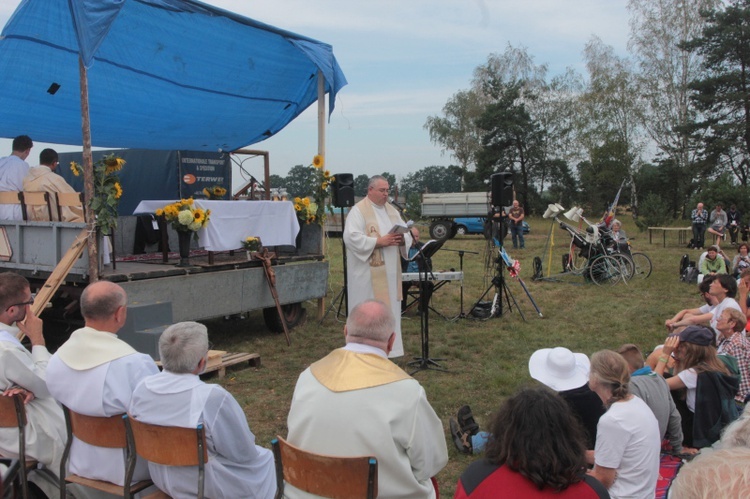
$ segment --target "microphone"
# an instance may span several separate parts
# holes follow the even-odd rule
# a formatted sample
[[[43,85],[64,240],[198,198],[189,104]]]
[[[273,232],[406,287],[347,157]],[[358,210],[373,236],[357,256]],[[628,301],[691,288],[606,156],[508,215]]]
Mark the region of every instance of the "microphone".
[[[400,204],[396,202],[394,198],[390,198],[389,201],[389,203],[396,207],[400,211],[405,211],[405,208]]]

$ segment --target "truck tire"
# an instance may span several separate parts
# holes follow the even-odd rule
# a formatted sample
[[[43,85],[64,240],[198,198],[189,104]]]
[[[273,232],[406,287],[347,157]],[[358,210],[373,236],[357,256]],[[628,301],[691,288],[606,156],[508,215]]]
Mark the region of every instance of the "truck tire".
[[[435,220],[431,225],[429,231],[432,239],[446,239],[450,238],[453,228],[453,223],[448,220]]]
[[[300,324],[303,323],[306,317],[306,311],[300,302],[292,303],[286,305],[282,305],[282,310],[287,323],[287,325],[290,330]],[[263,311],[264,322],[269,330],[275,333],[280,333],[284,331],[281,319],[275,307],[264,308]]]

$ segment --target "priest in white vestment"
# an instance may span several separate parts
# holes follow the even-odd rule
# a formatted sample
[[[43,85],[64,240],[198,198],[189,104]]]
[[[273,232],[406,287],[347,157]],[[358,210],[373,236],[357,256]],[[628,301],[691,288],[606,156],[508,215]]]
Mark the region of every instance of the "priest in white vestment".
[[[17,393],[24,395],[27,424],[25,430],[27,458],[40,461],[55,476],[46,480],[53,483],[60,469],[60,464],[66,440],[66,430],[62,410],[49,393],[45,381],[47,365],[50,355],[46,348],[42,330],[42,321],[31,312],[32,298],[29,283],[23,276],[10,272],[0,273],[0,388],[5,396]],[[0,428],[0,454],[6,457],[18,457],[18,432],[16,428]],[[16,338],[20,331],[28,337],[32,346],[31,354]],[[33,475],[29,478],[43,488],[46,493],[51,492],[39,481],[35,480]]]
[[[0,159],[0,191],[23,191],[23,180],[29,170],[29,166],[25,160],[29,156],[33,143],[30,137],[22,135],[14,138],[12,146],[13,151],[11,155]],[[23,220],[22,206],[20,205],[0,205],[0,220]]]
[[[216,499],[225,498],[272,499],[276,491],[276,478],[273,452],[255,444],[255,438],[248,426],[246,417],[241,407],[229,392],[218,384],[205,384],[198,376],[206,368],[208,349],[208,334],[205,326],[195,322],[181,322],[168,327],[159,339],[159,352],[164,371],[144,379],[134,391],[129,410],[130,417],[150,424],[194,428],[200,423],[204,425],[209,459],[205,466],[205,496]],[[160,465],[149,462],[150,475],[158,488],[176,499],[196,497],[198,478],[198,467]]]
[[[51,358],[47,370],[47,386],[53,397],[73,411],[92,416],[107,417],[127,412],[133,390],[142,379],[159,371],[150,355],[139,353],[126,343],[118,338],[116,334],[124,325],[127,312],[127,297],[125,291],[117,284],[106,281],[97,281],[86,288],[81,297],[80,307],[86,327],[76,330]],[[69,456],[69,471],[84,477],[109,481],[120,485],[124,485],[125,465],[125,449],[110,449],[93,446],[74,438]],[[139,458],[132,481],[139,481],[149,478],[147,463]]]
[[[386,357],[395,339],[393,318],[390,310],[377,301],[366,301],[354,308],[349,315],[345,329],[346,347],[336,350],[313,364],[301,374],[296,385],[287,422],[289,444],[317,453],[340,456],[375,456],[378,461],[378,493],[381,498],[434,498],[436,494],[431,479],[446,465],[448,458],[442,423],[429,403],[420,384]],[[295,498],[314,497],[286,484],[284,497]]]
[[[387,203],[389,190],[388,180],[381,176],[373,176],[369,183],[367,197],[355,205],[347,216],[343,237],[346,248],[348,308],[349,314],[356,305],[366,300],[375,299],[387,304],[395,320],[395,343],[388,357],[399,357],[404,355],[400,315],[402,295],[401,274],[401,257],[408,258],[407,248],[411,247],[412,239],[411,234],[388,234],[394,224],[405,224],[397,210]]]
[[[23,191],[35,191],[48,192],[53,198],[58,193],[77,193],[67,182],[64,178],[55,172],[59,163],[58,153],[52,149],[48,148],[41,151],[39,158],[40,165],[30,168],[23,180]],[[84,222],[82,207],[61,207],[62,222]],[[46,208],[39,206],[34,206],[31,211],[31,220],[40,221],[50,220]],[[59,217],[57,211],[52,209],[52,220],[57,221]]]

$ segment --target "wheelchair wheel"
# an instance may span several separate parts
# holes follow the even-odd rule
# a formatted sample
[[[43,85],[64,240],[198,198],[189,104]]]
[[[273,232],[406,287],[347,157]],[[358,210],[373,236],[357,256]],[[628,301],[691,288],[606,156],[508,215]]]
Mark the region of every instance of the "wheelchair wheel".
[[[607,255],[603,255],[594,259],[588,270],[590,280],[600,286],[607,285],[614,285],[620,282],[626,282],[626,277],[622,265],[618,259]]]
[[[632,253],[631,256],[635,268],[634,277],[644,279],[649,277],[652,271],[652,263],[650,259],[646,254],[637,252],[639,253]]]
[[[629,280],[633,278],[635,274],[635,264],[633,260],[627,255],[623,253],[615,253],[610,255],[611,257],[616,259],[620,264],[622,268],[622,275],[625,280]]]

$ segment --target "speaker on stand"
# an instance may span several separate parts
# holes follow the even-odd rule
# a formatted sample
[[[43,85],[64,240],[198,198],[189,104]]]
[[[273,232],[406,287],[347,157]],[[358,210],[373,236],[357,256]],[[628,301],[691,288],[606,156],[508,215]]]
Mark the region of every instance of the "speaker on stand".
[[[336,309],[336,319],[341,315],[342,307],[344,310],[344,317],[348,316],[348,293],[347,282],[348,278],[347,267],[346,247],[343,235],[345,228],[345,217],[344,208],[348,208],[353,206],[355,201],[354,190],[354,179],[353,174],[347,173],[334,174],[334,179],[331,184],[332,192],[332,206],[340,208],[343,273],[343,285],[341,290],[333,300],[330,307],[319,323],[321,324],[331,310]]]

